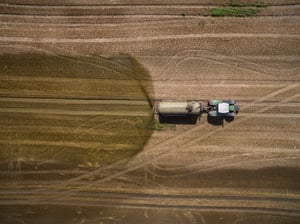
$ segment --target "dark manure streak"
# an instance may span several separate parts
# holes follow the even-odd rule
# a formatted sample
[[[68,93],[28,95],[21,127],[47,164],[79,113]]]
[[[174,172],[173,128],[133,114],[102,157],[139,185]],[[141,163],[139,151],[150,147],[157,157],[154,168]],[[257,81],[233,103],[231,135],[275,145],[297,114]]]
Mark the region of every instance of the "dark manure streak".
[[[121,100],[145,102],[146,107],[142,110],[149,112],[149,116],[145,117],[128,117],[120,112],[119,116],[115,111],[111,116],[103,115],[89,116],[88,118],[80,117],[81,122],[75,122],[73,128],[71,127],[70,131],[83,127],[93,130],[103,125],[102,129],[124,137],[121,137],[118,142],[110,142],[116,145],[115,150],[107,150],[106,143],[101,145],[101,139],[98,140],[100,144],[100,148],[85,149],[81,157],[80,155],[82,150],[78,150],[71,152],[73,150],[61,150],[57,151],[54,146],[52,149],[47,148],[47,153],[37,150],[34,155],[31,149],[30,157],[40,160],[39,157],[44,158],[61,160],[70,163],[74,156],[75,163],[94,162],[101,162],[101,166],[113,163],[120,159],[124,161],[124,155],[127,159],[142,150],[152,133],[151,127],[153,120],[151,93],[153,89],[151,82],[150,76],[140,63],[130,55],[123,54],[119,56],[108,58],[97,56],[81,56],[73,57],[64,55],[32,54],[26,54],[4,54],[0,55],[0,74],[5,75],[8,79],[4,78],[3,88],[0,92],[0,97],[9,96],[13,98],[52,99],[87,99],[91,100],[100,99]],[[135,142],[127,142],[131,140],[123,136],[125,128],[137,132],[137,137]],[[90,109],[84,104],[78,104],[78,109],[83,112]],[[22,150],[21,156],[26,159],[29,152]],[[6,158],[8,153],[1,152],[0,159]],[[70,143],[76,144],[75,140],[83,136],[85,136],[80,134]],[[53,107],[53,104],[44,104],[45,109]],[[118,149],[118,143],[128,148],[126,149],[122,148]],[[110,105],[103,105],[109,113]],[[134,108],[139,106],[131,106],[128,110],[136,111]],[[22,120],[17,120],[18,124],[22,124]],[[18,139],[17,134],[11,140]],[[86,155],[93,155],[88,160]],[[26,119],[34,119],[34,117],[30,116]],[[13,159],[17,160],[19,158],[8,158],[9,160]],[[13,80],[9,77],[14,75]],[[123,122],[120,127],[119,121]],[[72,78],[70,79],[60,79],[62,78]],[[61,141],[66,141],[66,139],[61,139]],[[23,79],[24,75],[27,79]],[[147,102],[149,106],[147,110]],[[100,153],[97,157],[97,152]],[[52,79],[45,79],[47,77]],[[38,139],[39,135],[36,133]]]
[[[299,200],[295,199],[273,198],[268,197],[264,198],[256,197],[243,197],[223,196],[219,197],[213,196],[178,196],[156,195],[154,196],[141,194],[137,197],[133,198],[126,194],[122,195],[117,194],[117,195],[112,194],[108,195],[98,194],[83,194],[82,196],[74,195],[76,197],[60,198],[59,196],[53,200],[45,200],[41,197],[37,198],[34,196],[27,198],[25,194],[25,199],[15,199],[17,200],[4,199],[0,201],[0,205],[24,205],[28,206],[33,205],[58,205],[71,206],[94,207],[109,207],[122,208],[126,207],[131,208],[145,209],[149,208],[158,209],[195,210],[207,211],[211,212],[215,211],[234,212],[240,211],[241,212],[245,212],[265,214],[296,216],[300,216],[300,211],[299,209],[272,207],[255,206],[252,202],[281,202],[279,203],[288,202],[298,204]],[[187,199],[193,200],[196,199],[215,202],[225,200],[229,200],[233,202],[251,201],[251,206],[244,205],[239,207],[235,205],[229,206],[199,205],[185,204],[174,204],[169,200],[174,200]],[[149,200],[149,203],[143,202],[127,202],[123,199],[131,200],[133,199],[140,200]],[[152,203],[151,199],[156,199],[160,200],[160,203]],[[83,200],[81,199],[88,197],[88,201]],[[166,203],[162,202],[166,199]],[[110,200],[114,198],[114,201]]]

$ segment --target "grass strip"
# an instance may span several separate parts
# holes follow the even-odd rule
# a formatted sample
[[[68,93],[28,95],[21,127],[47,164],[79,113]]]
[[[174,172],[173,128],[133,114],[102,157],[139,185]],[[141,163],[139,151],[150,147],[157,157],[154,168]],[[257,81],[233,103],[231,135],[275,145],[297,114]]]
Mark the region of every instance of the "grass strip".
[[[253,16],[257,14],[259,10],[253,7],[219,7],[217,8],[212,9],[211,14],[212,16],[219,17],[229,16],[236,17],[242,17]]]

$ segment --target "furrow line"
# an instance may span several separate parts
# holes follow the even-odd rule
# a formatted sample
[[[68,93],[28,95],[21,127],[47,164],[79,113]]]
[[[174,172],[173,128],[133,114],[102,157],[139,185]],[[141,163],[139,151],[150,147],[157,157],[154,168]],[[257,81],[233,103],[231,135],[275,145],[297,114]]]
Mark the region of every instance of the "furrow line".
[[[243,33],[227,33],[223,34],[209,33],[203,34],[196,34],[170,35],[152,36],[150,37],[138,36],[134,38],[102,38],[82,39],[60,38],[61,39],[55,38],[40,38],[18,37],[0,37],[0,42],[15,42],[36,43],[119,43],[142,42],[153,41],[168,40],[185,39],[208,38],[276,38],[274,39],[283,38],[291,38],[300,39],[300,34],[265,34]]]

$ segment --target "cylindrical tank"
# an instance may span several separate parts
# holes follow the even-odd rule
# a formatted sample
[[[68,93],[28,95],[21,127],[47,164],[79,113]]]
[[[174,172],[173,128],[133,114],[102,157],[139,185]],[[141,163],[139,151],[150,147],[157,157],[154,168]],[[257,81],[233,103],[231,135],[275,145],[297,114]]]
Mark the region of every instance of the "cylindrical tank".
[[[201,103],[199,102],[194,101],[178,102],[162,101],[161,103],[160,101],[157,107],[157,112],[159,115],[168,116],[183,116],[196,115],[200,115],[201,111]]]

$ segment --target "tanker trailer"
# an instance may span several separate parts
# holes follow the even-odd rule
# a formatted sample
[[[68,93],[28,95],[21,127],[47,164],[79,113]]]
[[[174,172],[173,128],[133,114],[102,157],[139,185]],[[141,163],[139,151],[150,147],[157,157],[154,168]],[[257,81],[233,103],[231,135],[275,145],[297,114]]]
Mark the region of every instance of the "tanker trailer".
[[[159,102],[156,108],[156,113],[158,114],[160,123],[191,123],[195,124],[203,111],[202,103],[201,102],[191,101],[180,102],[176,101],[177,102],[169,101],[163,101]]]

